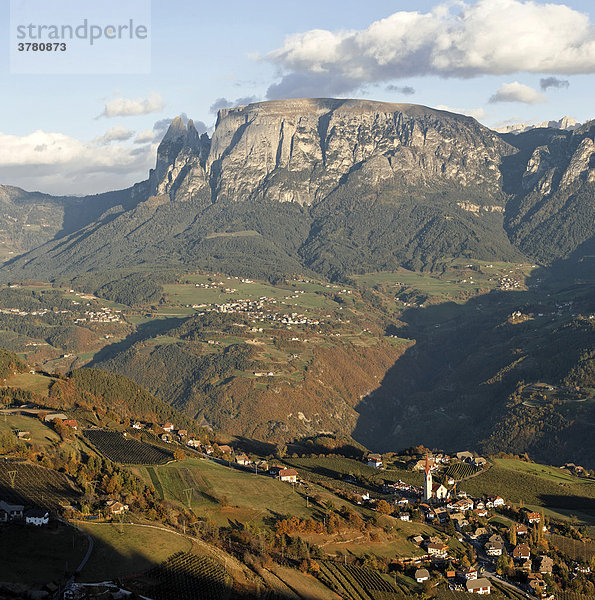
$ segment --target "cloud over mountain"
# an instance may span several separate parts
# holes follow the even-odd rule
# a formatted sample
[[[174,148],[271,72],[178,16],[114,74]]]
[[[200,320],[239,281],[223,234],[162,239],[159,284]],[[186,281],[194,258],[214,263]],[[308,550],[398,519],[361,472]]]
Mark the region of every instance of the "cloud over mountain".
[[[145,98],[138,98],[134,99],[124,98],[119,98],[106,102],[104,110],[99,117],[105,117],[110,118],[128,116],[138,116],[163,111],[165,104],[160,94],[153,92]]]
[[[466,78],[487,74],[510,74],[519,72],[571,74],[595,72],[595,29],[588,16],[562,4],[538,4],[532,1],[512,0],[480,0],[474,3],[450,2],[438,5],[431,12],[399,11],[360,30],[336,31],[316,29],[288,36],[282,46],[266,55],[265,60],[277,65],[283,74],[281,80],[268,88],[268,98],[295,97],[317,95],[339,95],[354,90],[367,83],[384,82],[414,76],[432,75]]]
[[[518,102],[528,104],[535,104],[545,102],[546,98],[534,89],[529,86],[516,82],[502,84],[495,94],[492,95],[489,100],[490,103],[511,102]]]
[[[116,141],[124,141],[128,140],[133,136],[135,132],[126,128],[122,126],[117,126],[110,129],[103,135],[94,139],[93,141],[98,144],[102,145],[106,145]]]
[[[133,132],[113,128],[104,135],[89,142],[77,139],[63,134],[39,130],[23,136],[19,136],[0,133],[0,181],[28,189],[41,189],[46,193],[65,194],[95,193],[113,189],[124,188],[145,177],[148,169],[153,166],[156,145],[135,146],[118,143],[132,136]]]

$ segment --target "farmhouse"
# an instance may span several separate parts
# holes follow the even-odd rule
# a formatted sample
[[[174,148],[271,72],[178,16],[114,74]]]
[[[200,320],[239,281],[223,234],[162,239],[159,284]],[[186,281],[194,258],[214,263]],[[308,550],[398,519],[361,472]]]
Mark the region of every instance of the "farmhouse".
[[[236,462],[238,465],[245,466],[249,465],[252,462],[247,455],[243,454],[236,456]]]
[[[44,421],[48,423],[51,422],[56,419],[61,420],[63,421],[68,419],[68,418],[65,414],[61,413],[49,413],[49,414],[45,416]]]
[[[49,515],[48,511],[41,509],[31,509],[25,512],[25,520],[26,524],[37,526],[41,526],[49,524]]]
[[[483,595],[491,593],[491,586],[489,580],[485,578],[478,578],[480,579],[471,580],[466,582],[466,586],[467,592],[471,593],[475,593]]]
[[[372,454],[367,457],[367,465],[376,468],[381,468],[383,465],[382,459],[380,455],[374,454]]]
[[[422,583],[430,578],[430,577],[429,573],[427,569],[421,568],[423,569],[417,569],[414,577],[417,583]]]
[[[504,544],[501,542],[492,542],[488,541],[485,546],[485,551],[488,556],[501,556],[503,552],[504,548]]]
[[[0,521],[7,522],[7,521],[23,517],[24,505],[11,504],[4,501],[0,500]]]
[[[474,458],[472,453],[467,451],[463,451],[461,452],[457,452],[456,454],[456,458],[461,461],[470,461]]]
[[[530,547],[525,543],[521,543],[516,546],[512,553],[513,558],[517,561],[525,561],[530,559],[531,554]]]
[[[553,559],[547,556],[541,556],[540,561],[539,572],[542,574],[551,574],[553,567]]]
[[[170,433],[174,431],[175,427],[171,422],[166,422],[163,427],[164,431]]]
[[[503,506],[504,506],[505,502],[504,499],[499,496],[495,495],[491,495],[487,497],[486,502],[486,507],[489,508],[497,508]]]
[[[111,500],[106,503],[106,507],[111,515],[120,515],[127,511],[129,507],[126,505],[114,500]]]
[[[220,445],[219,448],[220,452],[224,455],[230,455],[230,457],[233,453],[232,448],[228,445]]]
[[[465,512],[473,509],[473,501],[467,498],[463,498],[455,502],[451,502],[447,505],[449,509],[455,511]]]
[[[75,430],[79,429],[78,428],[78,424],[76,420],[72,419],[66,419],[63,421],[64,425],[65,425]]]
[[[280,480],[285,482],[296,483],[297,481],[298,472],[294,469],[288,468],[290,469],[281,469],[278,476]]]
[[[442,542],[430,542],[427,547],[427,551],[429,555],[441,558],[445,558],[448,553],[448,546]]]
[[[473,567],[470,567],[463,569],[462,574],[465,580],[469,581],[472,580],[476,580],[477,578],[477,570]]]
[[[536,512],[531,512],[527,513],[526,518],[528,523],[531,524],[539,523],[541,519],[541,517],[540,513]]]
[[[528,530],[527,526],[521,523],[515,525],[515,531],[517,536],[525,536],[528,534]]]

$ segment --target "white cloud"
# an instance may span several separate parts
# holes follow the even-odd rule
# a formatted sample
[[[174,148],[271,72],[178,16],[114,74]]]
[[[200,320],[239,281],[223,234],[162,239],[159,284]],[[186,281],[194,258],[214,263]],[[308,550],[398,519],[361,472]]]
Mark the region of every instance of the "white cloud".
[[[482,120],[487,116],[485,110],[482,108],[475,108],[471,109],[461,108],[454,108],[444,105],[439,105],[435,107],[437,110],[441,110],[464,115],[472,117],[478,120]]]
[[[125,141],[129,139],[133,136],[135,132],[126,128],[122,126],[115,126],[107,131],[103,136],[97,137],[92,141],[100,145],[106,145],[118,141]]]
[[[107,117],[109,118],[127,116],[137,116],[162,111],[165,105],[161,96],[155,92],[151,92],[147,98],[139,98],[133,99],[123,98],[119,98],[106,102],[104,110],[100,117]]]
[[[280,82],[271,86],[266,94],[271,98],[323,94],[339,95],[356,89],[364,84],[424,75],[467,78],[485,74],[510,74],[518,72],[573,74],[595,72],[595,29],[588,16],[562,4],[540,4],[527,0],[479,0],[474,3],[458,1],[438,5],[429,13],[399,11],[360,30],[342,31],[313,30],[288,36],[282,47],[269,53],[263,58],[279,66],[283,75]]]
[[[55,133],[39,130],[24,136],[18,136],[0,133],[0,182],[38,191],[56,194],[84,194],[97,193],[112,189],[121,189],[146,178],[149,169],[154,165],[156,149],[156,145],[134,146],[128,144],[114,143],[103,145],[99,138],[90,142],[79,140],[60,133]]]
[[[155,136],[155,132],[149,129],[139,132],[134,140],[134,144],[142,144],[150,142],[154,140]]]
[[[495,94],[492,95],[489,100],[490,103],[513,102],[518,102],[528,104],[535,104],[545,102],[546,98],[536,90],[528,86],[515,81],[516,82],[502,84]]]

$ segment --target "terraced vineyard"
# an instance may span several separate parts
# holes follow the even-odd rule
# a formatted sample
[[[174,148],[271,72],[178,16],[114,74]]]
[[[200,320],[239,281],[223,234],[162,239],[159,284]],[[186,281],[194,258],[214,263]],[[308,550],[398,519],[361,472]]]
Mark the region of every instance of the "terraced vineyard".
[[[102,454],[111,461],[123,464],[152,465],[163,464],[173,459],[173,454],[166,450],[137,440],[126,438],[119,432],[94,429],[88,429],[83,432],[85,438]]]
[[[565,591],[566,592],[557,592],[555,595],[556,600],[592,600],[592,596],[578,593]]]
[[[456,463],[449,466],[446,472],[446,475],[458,481],[464,479],[473,475],[479,471],[480,469],[471,464],[465,463]]]
[[[320,576],[327,584],[344,598],[351,600],[399,600],[412,597],[410,590],[392,584],[378,573],[362,567],[337,563],[330,561],[320,561]]]
[[[229,579],[222,565],[210,558],[186,553],[177,553],[169,558],[163,563],[149,571],[148,577],[159,582],[156,587],[151,590],[151,597],[157,600],[178,600],[182,598],[189,600],[197,599],[226,600],[230,594]]]
[[[550,538],[553,546],[558,548],[565,554],[578,561],[590,562],[588,561],[595,556],[595,542],[589,541],[582,541],[569,538],[556,534],[552,534]]]
[[[71,480],[63,473],[26,463],[15,462],[4,459],[0,461],[0,498],[6,501],[31,506],[41,507],[56,511],[61,507],[69,505],[78,500],[81,494]]]

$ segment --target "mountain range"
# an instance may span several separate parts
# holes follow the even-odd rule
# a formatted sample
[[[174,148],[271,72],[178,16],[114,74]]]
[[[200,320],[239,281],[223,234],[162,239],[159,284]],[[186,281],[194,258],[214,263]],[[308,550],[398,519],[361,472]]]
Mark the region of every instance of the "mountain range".
[[[197,133],[192,121],[175,118],[158,149],[156,165],[147,180],[125,190],[77,199],[48,197],[2,186],[0,196],[5,207],[4,242],[16,256],[0,269],[1,280],[75,276],[86,272],[155,267],[195,267],[265,277],[312,271],[334,279],[353,273],[405,266],[414,269],[439,269],[446,256],[514,260],[525,256],[548,263],[570,256],[593,236],[593,151],[594,121],[572,130],[536,129],[519,135],[498,134],[469,117],[409,104],[395,104],[358,100],[304,99],[256,103],[220,111],[212,138]]]
[[[494,130],[499,133],[521,133],[538,128],[550,128],[571,131],[577,128],[582,124],[572,117],[565,116],[558,120],[550,120],[535,124],[527,123],[517,123],[499,127]]]

